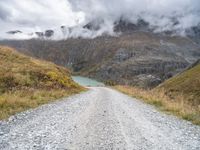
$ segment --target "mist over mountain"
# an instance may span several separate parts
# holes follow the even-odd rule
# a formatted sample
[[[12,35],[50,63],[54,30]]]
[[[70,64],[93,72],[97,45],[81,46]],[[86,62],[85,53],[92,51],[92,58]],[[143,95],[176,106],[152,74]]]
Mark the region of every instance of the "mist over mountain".
[[[0,0],[0,24],[1,28],[0,33],[0,44],[13,47],[21,52],[34,57],[51,61],[59,65],[70,68],[73,73],[94,78],[103,82],[130,85],[135,85],[146,88],[150,88],[154,87],[183,70],[199,59],[200,55],[200,0],[101,0],[19,0],[10,0],[4,1]]]
[[[200,0],[108,0],[110,1],[104,0],[99,1],[97,0],[54,0],[23,0],[19,1],[15,0],[8,0],[6,1],[0,1],[0,24],[1,28],[0,35],[0,39],[20,39],[41,38],[62,39],[83,37],[86,38],[95,38],[95,37],[107,34],[113,36],[128,29],[132,31],[137,30],[151,31],[157,33],[170,33],[170,35],[180,35],[199,36],[200,26]],[[50,31],[54,31],[49,35]]]

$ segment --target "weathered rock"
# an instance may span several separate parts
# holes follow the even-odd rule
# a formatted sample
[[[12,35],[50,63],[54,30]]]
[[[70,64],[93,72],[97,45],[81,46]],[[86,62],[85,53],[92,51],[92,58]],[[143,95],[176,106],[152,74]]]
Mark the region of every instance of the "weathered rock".
[[[142,19],[138,19],[137,22],[138,23],[133,23],[125,21],[124,19],[120,19],[117,23],[116,21],[114,25],[114,30],[115,32],[130,33],[136,31],[146,31],[150,30],[149,25],[149,23],[148,23]]]
[[[19,30],[15,30],[13,31],[9,31],[6,33],[11,34],[16,34],[21,33],[23,32]]]
[[[96,31],[100,29],[100,26],[103,22],[103,20],[94,20],[90,22],[83,26],[83,28],[94,31]]]
[[[54,35],[54,31],[52,30],[46,30],[45,33],[45,37],[52,37]]]
[[[44,33],[42,32],[35,32],[35,33],[39,38],[43,38],[44,37]]]

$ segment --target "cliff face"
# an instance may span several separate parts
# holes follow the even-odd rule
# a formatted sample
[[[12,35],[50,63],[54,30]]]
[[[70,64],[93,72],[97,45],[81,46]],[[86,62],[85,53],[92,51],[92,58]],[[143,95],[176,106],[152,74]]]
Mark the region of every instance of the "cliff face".
[[[153,87],[182,70],[195,61],[200,57],[200,46],[188,38],[178,37],[173,37],[139,31],[128,34],[123,34],[118,37],[103,36],[93,39],[71,39],[60,41],[34,40],[18,41],[2,41],[0,44],[8,45],[16,48],[20,51],[35,57],[55,62],[57,64],[71,68],[76,73],[87,76],[93,77],[104,82],[137,85],[143,87]]]

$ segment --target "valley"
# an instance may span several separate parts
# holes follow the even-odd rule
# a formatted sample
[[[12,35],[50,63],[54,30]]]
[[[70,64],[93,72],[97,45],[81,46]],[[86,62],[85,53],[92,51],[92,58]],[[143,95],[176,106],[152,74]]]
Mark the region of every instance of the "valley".
[[[0,0],[0,127],[0,150],[200,150],[200,0],[41,0]]]
[[[70,39],[58,41],[33,39],[31,40],[8,40],[0,41],[0,44],[7,45],[15,48],[19,51],[30,56],[51,61],[59,65],[69,68],[76,74],[90,77],[105,83],[112,84],[135,85],[144,88],[152,88],[163,82],[165,80],[180,72],[193,63],[200,57],[200,45],[191,39],[189,38],[177,36],[172,37],[160,34],[156,34],[149,32],[136,31],[128,34],[124,33],[117,37],[107,36],[103,36],[92,39],[85,39],[81,38],[77,39]]]

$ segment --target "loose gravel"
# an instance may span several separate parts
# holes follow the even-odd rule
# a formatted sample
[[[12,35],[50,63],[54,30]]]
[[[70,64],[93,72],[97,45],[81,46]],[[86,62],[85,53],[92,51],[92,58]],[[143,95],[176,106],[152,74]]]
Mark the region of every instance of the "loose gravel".
[[[4,121],[0,122],[0,150],[7,150],[72,150],[116,150],[168,150],[200,150],[200,127],[191,124],[191,123],[163,113],[158,111],[152,106],[145,104],[140,101],[120,93],[114,90],[104,87],[93,87],[88,92],[77,95],[49,104],[18,114],[9,118],[8,121]]]

